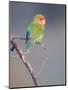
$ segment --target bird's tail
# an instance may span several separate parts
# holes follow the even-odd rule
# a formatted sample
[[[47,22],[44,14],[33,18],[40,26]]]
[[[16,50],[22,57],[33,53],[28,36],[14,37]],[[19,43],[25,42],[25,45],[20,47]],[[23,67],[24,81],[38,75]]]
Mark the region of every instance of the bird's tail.
[[[25,46],[27,49],[31,47],[31,43],[28,41],[26,41],[25,44]]]
[[[26,36],[25,46],[27,49],[31,47],[30,35],[30,33],[31,32],[27,31]]]

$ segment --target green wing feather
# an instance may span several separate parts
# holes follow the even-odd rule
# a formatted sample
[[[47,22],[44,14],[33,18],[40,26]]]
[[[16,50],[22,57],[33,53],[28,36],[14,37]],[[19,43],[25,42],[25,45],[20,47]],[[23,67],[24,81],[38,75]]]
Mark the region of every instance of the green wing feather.
[[[27,27],[29,28],[27,28],[30,33],[30,38],[32,39],[32,43],[41,42],[43,38],[44,34],[44,27],[38,24],[34,24],[33,22]]]

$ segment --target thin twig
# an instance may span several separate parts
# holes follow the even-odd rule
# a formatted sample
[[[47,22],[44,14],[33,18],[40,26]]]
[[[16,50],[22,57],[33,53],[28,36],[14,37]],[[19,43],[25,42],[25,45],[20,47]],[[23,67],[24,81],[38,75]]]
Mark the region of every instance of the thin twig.
[[[17,43],[16,43],[14,38],[13,37],[10,41],[10,42],[12,46],[13,48],[14,46],[14,48],[17,52],[22,61],[26,67],[29,72],[29,73],[31,76],[35,86],[38,86],[36,79],[34,75],[33,70],[31,64],[24,59],[25,55],[24,57],[24,52],[18,47]]]
[[[15,36],[14,39],[26,40],[27,39],[19,36]],[[31,38],[28,38],[28,40],[31,40]]]

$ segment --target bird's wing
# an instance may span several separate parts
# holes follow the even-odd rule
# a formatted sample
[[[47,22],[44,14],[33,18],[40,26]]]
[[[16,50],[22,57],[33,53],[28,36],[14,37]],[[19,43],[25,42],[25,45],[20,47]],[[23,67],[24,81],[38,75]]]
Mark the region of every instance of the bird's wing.
[[[43,38],[44,31],[42,27],[38,25],[34,25],[33,29],[32,27],[31,37],[34,43],[35,42],[41,42],[41,41]]]

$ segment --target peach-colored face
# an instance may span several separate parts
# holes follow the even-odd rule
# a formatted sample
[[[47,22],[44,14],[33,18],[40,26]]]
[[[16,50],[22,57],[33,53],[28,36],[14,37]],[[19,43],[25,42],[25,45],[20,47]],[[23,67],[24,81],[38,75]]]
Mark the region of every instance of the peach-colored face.
[[[42,25],[44,25],[46,23],[45,18],[44,16],[40,16],[38,20],[38,23]]]

